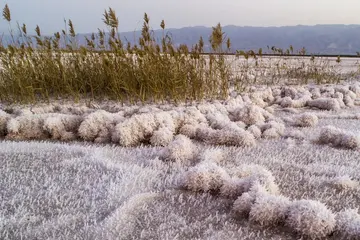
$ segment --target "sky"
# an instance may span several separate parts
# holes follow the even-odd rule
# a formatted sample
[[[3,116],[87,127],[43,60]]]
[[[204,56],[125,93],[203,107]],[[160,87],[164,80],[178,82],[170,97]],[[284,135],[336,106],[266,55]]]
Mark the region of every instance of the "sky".
[[[222,25],[253,26],[279,26],[329,24],[360,24],[360,18],[359,12],[360,6],[360,0],[251,0],[126,0],[0,0],[1,9],[8,3],[12,13],[13,26],[16,26],[16,20],[21,24],[25,22],[29,29],[34,29],[38,23],[44,34],[54,33],[64,28],[64,18],[72,20],[78,33],[84,33],[95,32],[97,28],[106,29],[101,19],[105,8],[112,7],[116,12],[120,21],[119,31],[132,31],[141,29],[143,14],[148,13],[153,29],[158,29],[160,23],[163,18],[167,28],[178,28],[192,26],[215,26],[219,21]],[[0,24],[0,31],[8,30],[8,24],[1,17]]]

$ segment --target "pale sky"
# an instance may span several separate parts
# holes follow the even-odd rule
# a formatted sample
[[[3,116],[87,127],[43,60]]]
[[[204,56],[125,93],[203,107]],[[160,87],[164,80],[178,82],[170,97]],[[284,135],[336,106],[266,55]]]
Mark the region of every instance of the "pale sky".
[[[13,26],[17,25],[15,21],[27,24],[28,28],[34,29],[38,23],[43,32],[49,34],[64,28],[64,18],[73,20],[77,32],[82,33],[92,32],[99,28],[105,29],[101,20],[104,9],[110,7],[116,10],[120,23],[119,31],[132,31],[140,29],[144,12],[149,14],[153,29],[158,29],[160,23],[163,18],[168,28],[178,28],[190,26],[214,26],[219,22],[223,25],[252,26],[276,26],[330,24],[360,24],[360,18],[359,12],[360,6],[360,0],[0,0],[1,9],[8,4],[12,12]],[[0,30],[7,29],[7,24],[4,20],[0,20]]]

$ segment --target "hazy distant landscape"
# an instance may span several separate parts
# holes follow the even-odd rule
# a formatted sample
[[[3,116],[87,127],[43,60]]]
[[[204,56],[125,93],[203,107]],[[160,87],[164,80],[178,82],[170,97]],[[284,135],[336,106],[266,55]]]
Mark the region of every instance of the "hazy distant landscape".
[[[323,25],[307,26],[301,25],[295,26],[273,27],[255,27],[247,26],[243,27],[230,25],[223,27],[223,31],[232,41],[232,50],[255,50],[262,48],[264,53],[269,52],[267,46],[285,49],[291,45],[296,49],[306,48],[307,53],[316,54],[345,54],[356,55],[360,50],[360,25]],[[192,27],[187,27],[176,29],[165,29],[165,33],[171,34],[175,45],[184,44],[192,47],[198,41],[201,35],[206,41],[209,37],[212,31],[211,27],[196,26]],[[137,43],[141,33],[141,30],[135,31],[120,33],[123,40],[131,42],[132,44]],[[85,36],[90,36],[90,34],[83,33],[78,35],[79,43],[85,45]],[[154,33],[159,41],[163,34],[163,30],[155,30]],[[7,30],[4,29],[4,40],[9,40],[7,35]],[[209,50],[210,46],[205,44],[205,50]]]
[[[309,53],[320,54],[356,54],[360,49],[360,25],[326,25],[304,26],[272,27],[248,27],[232,26],[223,26],[223,30],[232,41],[232,50],[253,50],[261,48],[266,52],[267,46],[285,49],[292,45],[297,49],[305,47]],[[171,33],[173,39],[176,44],[182,43],[190,46],[195,44],[201,35],[204,39],[208,39],[211,33],[212,28],[199,26],[197,27],[187,27],[179,29],[168,29],[167,32]],[[121,35],[133,43],[134,41],[134,32],[126,32]],[[155,33],[159,39],[162,35],[162,30],[156,30]],[[135,40],[140,36],[140,31],[135,33]]]

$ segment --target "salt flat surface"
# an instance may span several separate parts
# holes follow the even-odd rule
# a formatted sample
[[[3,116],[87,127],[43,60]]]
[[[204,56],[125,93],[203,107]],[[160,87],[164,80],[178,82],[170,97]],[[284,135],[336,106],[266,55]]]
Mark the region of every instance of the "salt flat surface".
[[[289,87],[259,87],[252,91],[231,98],[223,102],[208,102],[180,106],[168,105],[122,106],[108,103],[94,107],[78,105],[3,106],[0,112],[0,190],[0,239],[285,239],[350,239],[360,239],[360,216],[357,209],[360,205],[360,106],[360,84],[353,82],[340,85]]]

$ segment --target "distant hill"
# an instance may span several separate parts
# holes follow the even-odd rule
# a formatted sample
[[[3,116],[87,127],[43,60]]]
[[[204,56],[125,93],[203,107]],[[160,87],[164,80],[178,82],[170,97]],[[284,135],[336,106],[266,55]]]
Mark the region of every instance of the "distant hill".
[[[360,51],[360,25],[324,25],[306,26],[300,25],[296,26],[276,27],[242,27],[229,25],[223,27],[223,30],[231,40],[232,44],[232,50],[255,50],[262,48],[264,52],[267,52],[267,46],[274,46],[285,49],[291,45],[298,50],[305,46],[308,53],[319,54],[355,54]],[[207,44],[212,29],[208,27],[187,27],[179,29],[167,29],[164,31],[170,33],[175,44],[186,44],[190,46],[194,45],[198,40],[202,36]],[[120,34],[125,41],[125,38],[132,43],[137,42],[140,35],[140,31],[135,32],[124,32]],[[79,42],[85,45],[84,37],[90,34],[79,34]],[[155,30],[155,35],[159,40],[162,35],[162,30]]]
[[[324,25],[306,26],[270,27],[243,27],[231,26],[224,26],[223,30],[231,40],[233,50],[256,50],[260,48],[266,51],[268,46],[274,46],[285,49],[292,45],[296,49],[306,48],[308,52],[316,54],[356,54],[360,49],[360,25]],[[188,27],[179,29],[168,29],[167,32],[171,33],[174,43],[178,44],[182,43],[191,46],[196,43],[201,35],[206,42],[209,38],[212,29],[207,27]],[[134,35],[138,38],[140,32],[125,32],[121,35],[127,38],[130,42],[134,43]],[[155,33],[159,39],[162,35],[162,30],[156,30]]]

